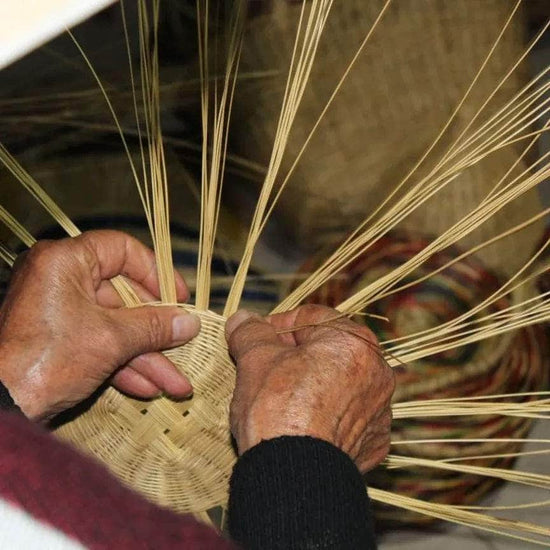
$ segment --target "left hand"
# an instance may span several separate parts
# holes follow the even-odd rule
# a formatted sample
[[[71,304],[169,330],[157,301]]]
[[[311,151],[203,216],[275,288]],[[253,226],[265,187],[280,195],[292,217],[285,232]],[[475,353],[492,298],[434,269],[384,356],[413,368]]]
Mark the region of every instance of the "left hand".
[[[384,459],[390,447],[391,399],[395,386],[395,378],[392,370],[382,358],[375,335],[365,327],[341,317],[340,312],[326,307],[308,304],[287,312],[271,315],[266,318],[241,310],[227,320],[226,331],[229,351],[236,363],[237,377],[230,413],[231,428],[241,454],[263,441],[283,436],[309,436],[327,441],[349,455],[361,472],[367,472]]]
[[[154,352],[186,343],[198,333],[201,324],[198,318],[172,306],[146,306],[135,308],[119,308],[123,304],[108,280],[123,274],[143,301],[157,301],[160,293],[154,253],[134,238],[116,231],[91,231],[73,239],[39,242],[17,260],[8,292],[0,312],[0,378],[18,405],[28,417],[37,420],[45,420],[87,398],[114,372],[113,384],[121,390],[138,397],[149,398],[165,392],[175,397],[184,397],[192,392],[191,384],[164,355]],[[184,301],[190,296],[183,279],[176,273],[177,301]]]

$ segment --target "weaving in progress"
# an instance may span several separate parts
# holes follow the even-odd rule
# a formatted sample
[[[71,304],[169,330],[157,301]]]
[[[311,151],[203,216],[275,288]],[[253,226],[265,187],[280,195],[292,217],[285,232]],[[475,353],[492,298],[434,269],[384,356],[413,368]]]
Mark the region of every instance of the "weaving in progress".
[[[224,335],[226,320],[242,307],[263,315],[284,312],[306,303],[326,305],[375,331],[384,358],[396,374],[390,455],[364,478],[379,527],[420,527],[441,520],[516,539],[517,544],[550,546],[550,526],[518,518],[517,512],[549,506],[550,473],[518,470],[518,458],[550,452],[550,440],[529,438],[533,424],[548,422],[550,409],[549,303],[550,234],[543,229],[550,209],[543,207],[538,193],[550,175],[550,153],[540,145],[550,124],[550,64],[530,75],[529,56],[548,33],[549,17],[525,33],[526,2],[476,1],[394,0],[220,1],[123,0],[105,12],[118,38],[115,71],[109,72],[110,55],[91,52],[92,31],[69,30],[63,44],[73,55],[62,70],[79,74],[67,89],[34,94],[1,90],[0,121],[6,128],[0,147],[0,222],[0,260],[12,267],[18,254],[41,238],[75,237],[87,229],[106,227],[125,230],[155,248],[162,301],[201,316],[202,332],[188,344],[163,352],[193,382],[193,398],[181,402],[162,396],[148,401],[131,398],[109,385],[80,408],[60,416],[50,427],[55,435],[104,463],[122,482],[154,502],[223,527],[231,473],[237,457],[229,426],[229,409],[236,378]],[[504,483],[533,486],[538,497],[501,507],[487,499]],[[127,308],[142,305],[131,285],[121,275],[111,281]],[[189,304],[177,304],[174,268],[184,275],[193,293]],[[33,133],[34,146],[28,146],[25,135]]]

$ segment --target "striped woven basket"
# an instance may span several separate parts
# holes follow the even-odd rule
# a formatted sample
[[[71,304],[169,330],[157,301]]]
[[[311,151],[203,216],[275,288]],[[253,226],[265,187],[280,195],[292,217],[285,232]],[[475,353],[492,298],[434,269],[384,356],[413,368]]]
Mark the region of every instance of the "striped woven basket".
[[[394,400],[394,418],[392,429],[393,454],[426,459],[458,461],[463,464],[500,468],[510,467],[514,457],[498,457],[479,460],[467,458],[482,455],[514,454],[520,450],[520,444],[501,440],[527,437],[532,422],[530,419],[491,415],[475,416],[450,416],[443,418],[410,418],[399,420],[399,402],[462,397],[476,397],[546,390],[550,368],[550,361],[546,352],[548,344],[541,326],[533,326],[508,335],[500,336],[432,356],[396,370],[397,384]],[[427,280],[375,302],[367,313],[387,317],[388,322],[366,316],[368,324],[383,342],[438,326],[469,310],[500,287],[500,280],[477,259],[468,257],[441,271]],[[466,505],[478,502],[498,484],[498,480],[465,473],[430,468],[405,466],[391,469],[380,467],[368,475],[368,484],[400,494],[446,504]],[[406,233],[392,233],[381,239],[347,267],[343,276],[329,282],[310,298],[312,302],[333,306],[339,303],[367,283],[383,276],[411,258],[430,243],[432,239]],[[404,284],[442,267],[462,253],[455,246],[434,255],[409,278],[402,280]],[[431,521],[426,517],[388,507],[377,506],[377,517],[383,523],[425,523]],[[502,299],[478,313],[478,317],[499,311],[510,305],[509,299]],[[449,439],[448,443],[402,444],[407,441]],[[302,267],[305,272],[316,268],[319,257],[314,257]],[[493,441],[467,442],[490,437]]]

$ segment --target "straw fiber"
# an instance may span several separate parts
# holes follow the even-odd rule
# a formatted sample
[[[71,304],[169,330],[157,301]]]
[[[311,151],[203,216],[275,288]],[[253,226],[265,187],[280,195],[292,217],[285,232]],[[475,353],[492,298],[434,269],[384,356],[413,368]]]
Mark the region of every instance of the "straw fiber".
[[[137,194],[127,158],[122,154],[109,153],[100,149],[83,154],[74,154],[66,157],[28,160],[27,168],[77,225],[82,230],[107,228],[125,231],[148,245],[152,245],[149,229],[143,214],[143,207]],[[168,171],[170,176],[171,236],[174,263],[188,284],[193,298],[199,242],[199,205],[195,180],[174,154],[168,151],[167,156]],[[220,228],[212,266],[214,277],[211,284],[211,310],[222,312],[231,280],[238,267],[238,260],[248,229],[239,215],[222,206],[220,216]],[[51,216],[45,211],[35,207],[34,199],[29,195],[17,192],[17,185],[6,172],[0,172],[0,188],[8,190],[2,197],[2,205],[20,221],[35,238],[61,238],[66,236],[57,225],[53,226]],[[260,313],[268,313],[279,300],[275,284],[263,276],[254,261],[243,297],[243,305]],[[18,252],[21,245],[8,229],[0,224],[0,241]],[[6,266],[0,264],[0,297],[9,274]]]
[[[546,352],[548,343],[541,327],[533,326],[514,333],[495,337],[426,358],[396,369],[396,389],[393,399],[392,442],[428,439],[490,439],[479,443],[457,443],[407,444],[394,447],[392,452],[399,455],[439,460],[518,452],[522,444],[490,440],[527,437],[532,421],[528,419],[493,415],[434,418],[401,418],[398,403],[405,402],[540,391],[546,388],[550,371],[550,360]],[[463,314],[497,290],[502,282],[477,259],[469,256],[421,283],[377,301],[368,309],[368,313],[387,317],[389,322],[367,317],[367,322],[382,342],[436,327]],[[467,505],[478,501],[497,485],[497,480],[464,473],[410,466],[389,470],[381,467],[367,476],[370,485],[400,494],[442,503]],[[311,301],[333,306],[366,284],[383,276],[411,258],[431,242],[430,238],[395,232],[386,236],[348,266],[343,276],[328,283],[311,297]],[[410,277],[403,280],[405,284],[446,264],[462,252],[453,247],[433,256]],[[378,519],[384,522],[414,523],[431,521],[426,517],[378,505],[376,512]],[[511,457],[497,457],[470,462],[475,465],[499,468],[510,467],[514,461]],[[511,304],[509,299],[502,299],[477,314],[476,318],[500,311]],[[307,271],[315,268],[316,258],[303,267]],[[515,295],[513,299],[518,300],[523,297]]]
[[[111,388],[107,389],[87,411],[56,429],[59,435],[106,463],[120,479],[152,500],[180,511],[202,512],[226,503],[229,476],[236,457],[230,438],[228,410],[235,379],[233,364],[228,356],[224,336],[224,318],[211,312],[199,312],[203,325],[202,333],[190,344],[166,353],[192,382],[196,392],[191,400],[177,403],[167,398],[146,402],[128,398]],[[442,421],[436,418],[400,419],[398,403],[406,401],[537,391],[545,386],[550,364],[544,353],[547,345],[540,327],[531,327],[514,334],[497,337],[425,359],[396,370],[398,384],[394,400],[393,441],[433,438],[518,438],[527,436],[531,423],[528,419],[493,415],[447,417]],[[498,279],[477,260],[470,258],[461,261],[422,284],[378,302],[370,312],[388,316],[390,324],[368,320],[382,341],[438,325],[469,309],[500,286]],[[496,481],[468,474],[414,467],[388,470],[382,466],[368,477],[369,484],[405,495],[431,499],[435,502],[468,504],[479,500],[496,485]],[[312,301],[332,306],[360,285],[382,275],[419,252],[430,240],[403,234],[392,234],[383,239],[369,252],[352,263],[344,275],[331,282],[312,297]],[[490,441],[474,444],[399,445],[398,452],[405,456],[440,459],[517,452],[521,445]],[[376,514],[382,521],[425,522],[427,518],[379,507]],[[432,258],[421,269],[427,271],[441,266],[461,251],[451,249]],[[513,458],[485,459],[483,466],[510,467]],[[477,315],[496,312],[510,304],[504,299]]]
[[[498,34],[513,4],[499,0],[463,0],[456,2],[425,0],[399,0],[390,6],[314,136],[284,192],[276,214],[286,222],[285,226],[293,245],[311,254],[330,240],[340,238],[368,216],[406,174],[436,136],[463,95]],[[277,75],[262,81],[245,82],[238,86],[232,121],[232,145],[234,152],[264,163],[270,154],[301,2],[270,2],[271,9],[249,20],[242,62],[243,71],[279,70]],[[287,172],[338,81],[379,12],[383,1],[348,0],[335,3],[326,25],[313,72],[288,144],[283,176]],[[438,235],[475,206],[517,158],[517,151],[510,148],[490,157],[461,176],[405,220],[403,229]],[[443,147],[451,143],[525,48],[522,16],[515,18],[450,129]],[[536,224],[524,232],[479,253],[488,267],[509,273],[522,264],[540,234],[541,226]],[[485,240],[541,209],[535,190],[516,201],[515,205],[490,219],[479,231],[464,240],[463,247]],[[522,67],[509,78],[488,107],[489,114],[527,82]]]
[[[300,277],[318,268],[329,243],[338,242],[380,205],[430,144],[466,90],[510,12],[510,3],[499,0],[400,0],[393,3],[301,159],[255,253],[264,246],[273,226],[286,259],[323,250],[302,267]],[[165,353],[190,380],[195,390],[192,398],[177,403],[165,396],[148,402],[131,398],[108,386],[80,409],[60,419],[54,433],[105,463],[123,482],[155,502],[178,511],[200,513],[227,503],[229,477],[236,457],[230,434],[228,412],[236,375],[224,338],[225,319],[219,313],[246,240],[247,204],[255,202],[259,190],[247,180],[246,201],[238,169],[226,180],[212,268],[210,311],[198,311],[192,306],[179,306],[202,317],[202,332],[189,344]],[[398,384],[394,399],[393,442],[427,438],[490,439],[480,443],[397,445],[391,450],[397,458],[468,460],[471,456],[517,452],[521,445],[498,442],[494,439],[527,437],[532,420],[505,414],[419,416],[405,415],[406,403],[422,400],[536,391],[545,387],[550,365],[544,331],[533,326],[420,359],[396,370]],[[146,226],[126,157],[108,152],[113,129],[99,130],[98,142],[88,148],[94,138],[89,123],[97,103],[92,103],[80,129],[73,112],[63,124],[76,124],[75,132],[64,132],[45,154],[28,154],[25,166],[81,228],[113,226],[143,238]],[[473,309],[530,259],[542,228],[535,224],[480,251],[479,257],[463,259],[423,282],[373,302],[366,313],[388,316],[389,323],[367,319],[388,352],[394,339],[437,327]],[[248,19],[240,70],[246,74],[270,74],[266,77],[238,80],[232,109],[228,151],[254,169],[269,164],[301,3],[288,1],[265,2]],[[395,232],[380,238],[311,296],[311,301],[334,306],[408,261],[432,241],[423,234],[438,235],[482,202],[518,157],[518,150],[509,146],[466,171],[404,220]],[[316,64],[286,149],[281,176],[290,168],[339,79],[382,6],[382,0],[345,0],[335,3],[324,32]],[[468,504],[486,495],[497,483],[491,478],[416,465],[392,468],[391,458],[367,479],[372,486],[432,502]],[[193,285],[199,247],[197,236],[200,193],[192,175],[182,167],[176,153],[166,152],[170,193],[171,236],[174,264]],[[515,18],[467,102],[431,158],[439,158],[525,47],[521,17]],[[455,246],[433,255],[412,275],[415,279],[444,265],[475,244],[479,244],[542,211],[534,188],[492,217]],[[52,221],[13,191],[2,197],[3,204],[36,237],[47,236]],[[275,285],[253,280],[246,288],[241,305],[264,313],[279,301]],[[474,321],[525,301],[532,293],[514,292],[475,313]],[[527,82],[521,68],[513,73],[488,108],[489,113]],[[377,514],[383,521],[420,521],[416,515],[379,508]],[[511,467],[513,457],[496,457],[470,463],[492,467]],[[133,113],[124,91],[119,96],[125,122]],[[49,159],[64,150],[68,135],[76,138],[60,160]],[[423,165],[408,184],[412,185],[432,167]],[[510,177],[524,170],[530,159],[523,159]],[[1,189],[16,189],[1,174]],[[22,135],[15,135],[14,143],[21,147]],[[235,207],[225,211],[226,200]]]
[[[437,443],[417,445],[411,444],[394,447],[395,454],[438,460],[452,459],[461,463],[494,468],[513,469],[515,457],[509,456],[469,460],[467,457],[518,453],[522,450],[522,443],[494,441],[500,439],[519,439],[528,437],[533,421],[529,419],[498,416],[494,415],[453,417],[442,419],[414,419],[400,420],[396,412],[392,426],[392,441],[441,438],[452,438],[489,439],[482,443]],[[541,326],[532,326],[519,331],[509,344],[499,361],[495,361],[481,374],[470,378],[459,384],[450,384],[433,393],[424,394],[426,399],[433,399],[465,396],[484,396],[515,392],[539,391],[548,387],[548,378],[550,371],[550,361],[545,351],[548,347],[548,338]],[[369,484],[398,493],[445,504],[470,505],[478,503],[500,484],[500,480],[464,473],[411,466],[383,471],[380,467],[370,475]],[[429,521],[426,517],[413,513],[397,512],[393,508],[377,505],[376,515],[382,522],[401,523],[425,523]]]
[[[234,367],[228,355],[224,337],[224,318],[210,312],[199,312],[202,323],[201,335],[188,345],[166,352],[167,356],[188,376],[194,387],[193,398],[179,403],[164,397],[146,402],[129,398],[109,387],[86,412],[58,428],[56,433],[102,461],[124,482],[155,502],[181,512],[201,512],[226,502],[229,478],[236,456],[232,446],[228,420],[229,405],[235,381]]]

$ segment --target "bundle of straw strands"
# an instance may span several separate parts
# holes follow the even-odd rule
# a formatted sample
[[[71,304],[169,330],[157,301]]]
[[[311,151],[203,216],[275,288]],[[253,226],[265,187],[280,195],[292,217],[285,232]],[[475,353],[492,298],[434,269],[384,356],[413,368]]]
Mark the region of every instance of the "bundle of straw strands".
[[[286,311],[312,299],[333,305],[343,315],[360,316],[377,325],[386,361],[397,370],[400,382],[394,406],[395,427],[392,453],[374,476],[369,497],[383,506],[381,516],[441,519],[541,545],[550,545],[550,528],[513,519],[514,510],[547,506],[549,498],[517,503],[501,514],[496,506],[469,506],[497,480],[549,490],[550,475],[513,470],[513,459],[533,452],[549,453],[548,440],[538,440],[539,451],[522,451],[532,419],[548,419],[550,392],[545,391],[547,353],[538,325],[550,319],[548,292],[537,293],[536,282],[550,267],[544,257],[550,238],[532,247],[540,235],[537,228],[548,213],[532,199],[538,187],[550,174],[549,154],[535,155],[540,136],[548,129],[549,68],[518,86],[507,86],[522,72],[530,52],[548,29],[548,21],[487,87],[478,88],[485,72],[521,16],[522,1],[496,4],[503,13],[485,51],[438,129],[415,158],[399,158],[398,143],[382,153],[408,166],[398,178],[394,172],[383,197],[363,192],[371,206],[348,236],[307,266],[272,312]],[[148,402],[132,399],[109,388],[55,427],[55,434],[103,461],[123,481],[157,503],[206,518],[207,511],[227,505],[228,482],[236,457],[227,421],[236,372],[225,345],[224,323],[239,307],[254,281],[253,260],[280,200],[292,191],[293,179],[315,138],[329,145],[339,127],[322,125],[338,102],[339,93],[353,88],[355,67],[373,44],[380,44],[379,32],[389,17],[400,17],[399,0],[368,2],[368,21],[320,109],[313,109],[313,124],[304,129],[299,119],[309,106],[310,79],[332,48],[323,41],[332,21],[352,5],[341,0],[272,3],[277,14],[294,15],[287,25],[292,33],[280,97],[268,107],[276,112],[269,140],[261,136],[268,126],[257,125],[256,140],[269,151],[261,163],[230,154],[230,124],[240,89],[240,64],[253,49],[247,49],[248,1],[196,0],[199,69],[198,89],[201,137],[197,148],[200,163],[198,247],[188,243],[197,259],[194,304],[179,306],[202,317],[202,333],[189,344],[165,353],[193,381],[194,397],[185,404],[162,397]],[[69,34],[96,84],[110,118],[109,129],[118,132],[132,182],[140,200],[157,259],[163,304],[175,304],[173,243],[170,232],[170,214],[181,205],[168,200],[176,185],[168,177],[170,158],[162,133],[159,47],[162,7],[159,0],[137,0],[137,37],[133,35],[125,2],[119,4],[128,64],[129,93],[121,94],[102,80],[77,38]],[[223,219],[222,194],[224,181],[232,172],[261,180],[246,237],[222,305],[217,292]],[[9,173],[71,237],[82,230],[61,208],[23,165],[5,145],[0,145],[0,159]],[[416,216],[425,219],[432,214],[440,226],[432,239],[392,232]],[[27,247],[40,235],[22,224],[8,208],[0,207],[0,220]],[[449,203],[448,191],[454,189],[473,197],[459,216],[438,215]],[[122,276],[111,281],[128,308],[140,301]],[[412,319],[387,325],[378,317],[394,310],[401,300]],[[480,187],[478,168],[496,157],[500,165]],[[16,247],[1,244],[0,257],[13,266]],[[309,195],[291,195],[295,206],[307,206]],[[435,313],[428,319],[416,314],[427,302]],[[504,259],[493,252],[523,242]],[[451,306],[440,297],[451,292],[460,299]],[[83,108],[89,105],[84,93],[75,95]],[[11,191],[1,194],[5,205],[16,195]],[[430,471],[430,483],[418,482],[426,469]],[[485,264],[475,259],[492,250]],[[498,229],[490,235],[482,231],[487,225]],[[134,63],[134,50],[139,51],[139,66]],[[362,189],[357,178],[348,185]],[[302,144],[296,149],[296,127]],[[69,117],[69,125],[78,125],[78,119]],[[340,171],[331,186],[338,188]],[[81,127],[91,131],[89,120]]]

